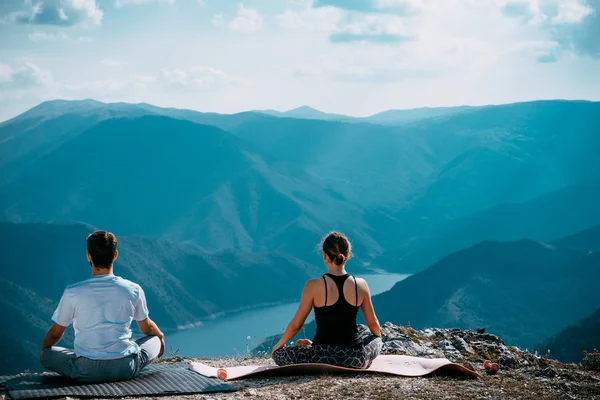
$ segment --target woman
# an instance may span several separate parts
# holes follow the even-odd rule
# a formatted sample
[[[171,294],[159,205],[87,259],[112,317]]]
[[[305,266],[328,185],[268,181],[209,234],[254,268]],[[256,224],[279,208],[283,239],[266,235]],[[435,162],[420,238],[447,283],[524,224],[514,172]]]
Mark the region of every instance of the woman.
[[[351,247],[347,238],[340,233],[333,232],[326,237],[322,244],[323,258],[329,272],[319,278],[309,280],[305,285],[298,310],[277,345],[273,348],[272,357],[279,366],[284,365],[304,363],[321,363],[351,368],[367,369],[381,350],[382,345],[380,327],[374,311],[368,286],[365,280],[350,275],[346,272],[345,265],[351,254]],[[312,342],[306,339],[297,340],[296,346],[284,347],[300,330],[313,306],[315,310],[316,334]],[[356,320],[359,307],[361,309],[370,332],[357,326]]]

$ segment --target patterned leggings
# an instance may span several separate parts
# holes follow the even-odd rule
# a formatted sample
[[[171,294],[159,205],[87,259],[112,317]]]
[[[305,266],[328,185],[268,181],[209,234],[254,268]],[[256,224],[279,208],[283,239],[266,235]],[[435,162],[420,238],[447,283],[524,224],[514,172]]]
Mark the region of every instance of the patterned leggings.
[[[280,366],[295,364],[316,363],[320,363],[349,368],[364,369],[368,368],[381,351],[383,344],[380,338],[371,334],[366,327],[359,325],[359,335],[363,342],[363,346],[359,348],[353,348],[325,345],[313,345],[309,347],[298,347],[294,346],[281,348],[274,353],[273,358],[276,364]]]

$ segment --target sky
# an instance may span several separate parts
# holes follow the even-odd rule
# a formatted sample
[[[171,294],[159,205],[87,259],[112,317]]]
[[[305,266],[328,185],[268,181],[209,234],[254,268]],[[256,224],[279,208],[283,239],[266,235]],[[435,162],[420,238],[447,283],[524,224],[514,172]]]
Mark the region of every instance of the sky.
[[[389,109],[443,106],[495,104],[553,98],[600,100],[600,0],[186,0],[0,0],[0,122],[12,117],[48,99],[93,99],[110,102],[145,102],[160,106],[228,113],[257,109],[288,110],[305,104],[327,112],[365,116]]]

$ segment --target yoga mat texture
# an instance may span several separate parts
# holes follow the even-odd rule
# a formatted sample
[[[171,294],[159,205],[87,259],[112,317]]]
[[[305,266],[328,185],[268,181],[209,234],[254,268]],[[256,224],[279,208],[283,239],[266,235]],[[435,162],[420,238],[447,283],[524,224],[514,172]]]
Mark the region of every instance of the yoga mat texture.
[[[153,364],[145,368],[138,377],[132,380],[97,384],[81,384],[53,373],[37,374],[25,374],[14,376],[0,377],[0,385],[7,389],[12,399],[54,398],[67,396],[89,398],[100,398],[136,396],[178,395],[237,391],[235,387],[216,379],[200,375],[189,370],[187,363],[175,363],[173,364]]]
[[[191,362],[188,367],[202,376],[211,377],[218,377],[224,380],[233,380],[245,377],[267,375],[271,376],[282,375],[296,375],[341,372],[364,373],[379,373],[410,377],[424,376],[436,372],[447,372],[474,378],[480,377],[477,373],[459,364],[455,364],[444,358],[430,359],[399,355],[383,355],[376,358],[368,369],[360,370],[321,364],[300,364],[285,366],[243,366],[227,368],[216,368],[197,362]]]

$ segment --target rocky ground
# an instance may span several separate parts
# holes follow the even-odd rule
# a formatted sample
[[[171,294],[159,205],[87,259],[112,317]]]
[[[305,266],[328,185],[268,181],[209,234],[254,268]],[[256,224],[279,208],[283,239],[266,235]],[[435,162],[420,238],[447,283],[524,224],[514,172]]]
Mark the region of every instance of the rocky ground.
[[[209,399],[246,399],[250,398],[276,400],[283,399],[463,399],[533,399],[538,400],[571,399],[600,400],[600,372],[583,371],[578,365],[560,363],[550,359],[545,355],[539,355],[513,347],[507,347],[500,338],[491,334],[449,329],[428,329],[417,331],[410,328],[386,324],[382,329],[385,353],[410,355],[422,357],[444,357],[467,366],[481,374],[481,380],[439,376],[422,378],[404,378],[376,375],[333,375],[246,379],[230,382],[239,388],[239,392],[210,395],[181,396],[177,398],[190,400]],[[196,360],[213,366],[224,367],[239,365],[269,365],[273,361],[266,358],[202,359]],[[495,375],[487,375],[482,362],[487,359],[499,363],[502,369]],[[161,362],[181,361],[181,358],[161,360]]]

